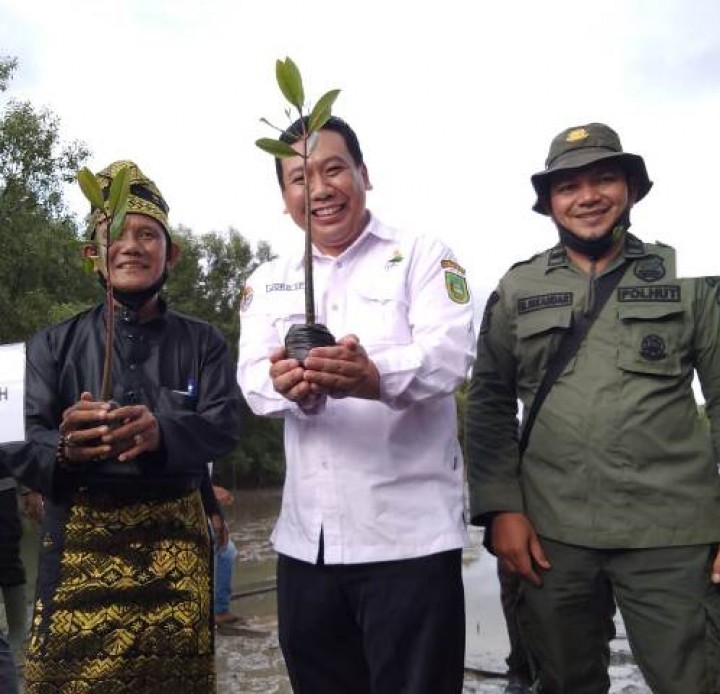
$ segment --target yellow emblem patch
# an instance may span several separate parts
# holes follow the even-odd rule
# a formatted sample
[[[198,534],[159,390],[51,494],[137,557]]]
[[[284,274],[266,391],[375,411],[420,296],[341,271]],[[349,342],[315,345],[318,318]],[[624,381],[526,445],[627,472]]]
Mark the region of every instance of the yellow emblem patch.
[[[566,142],[575,142],[588,138],[589,134],[585,128],[578,128],[569,132],[566,138]]]
[[[453,260],[447,259],[441,260],[441,267],[445,269],[454,269],[461,274],[465,275],[465,269]]]
[[[447,292],[450,299],[454,302],[460,304],[468,303],[470,296],[466,278],[452,271],[445,271],[445,283]]]

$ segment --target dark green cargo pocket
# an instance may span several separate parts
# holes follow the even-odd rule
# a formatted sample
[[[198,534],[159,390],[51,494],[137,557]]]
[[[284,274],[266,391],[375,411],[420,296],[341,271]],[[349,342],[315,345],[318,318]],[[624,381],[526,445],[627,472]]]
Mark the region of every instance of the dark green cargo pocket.
[[[519,382],[527,385],[540,383],[547,367],[548,362],[557,349],[563,336],[570,328],[573,320],[571,307],[519,315],[517,319],[518,352]],[[572,372],[575,362],[574,356],[564,369],[563,374]]]
[[[671,305],[635,305],[621,306],[618,311],[621,326],[617,357],[617,365],[621,369],[638,375],[676,377],[682,374],[680,354],[683,350],[683,309],[681,305]]]

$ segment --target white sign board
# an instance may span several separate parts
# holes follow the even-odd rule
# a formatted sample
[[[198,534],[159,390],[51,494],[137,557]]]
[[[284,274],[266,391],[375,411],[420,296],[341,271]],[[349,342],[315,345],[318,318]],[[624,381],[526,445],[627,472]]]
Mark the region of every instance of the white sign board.
[[[22,342],[16,344],[0,345],[0,443],[25,440],[24,415],[24,385],[25,363],[25,346]]]

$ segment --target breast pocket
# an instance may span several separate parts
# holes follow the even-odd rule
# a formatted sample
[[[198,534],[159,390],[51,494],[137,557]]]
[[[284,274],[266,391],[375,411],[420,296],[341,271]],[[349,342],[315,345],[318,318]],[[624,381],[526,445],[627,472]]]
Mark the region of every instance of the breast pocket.
[[[684,308],[679,304],[621,305],[618,313],[621,326],[618,350],[618,367],[625,371],[652,376],[678,376],[681,372],[681,350]]]
[[[517,356],[520,370],[518,376],[521,381],[537,384],[541,381],[550,360],[557,350],[560,342],[572,325],[572,309],[569,307],[560,309],[551,309],[534,312],[518,316],[517,323],[518,345],[519,352]],[[563,369],[563,374],[572,372],[575,361],[574,356]]]
[[[347,298],[347,321],[349,329],[357,334],[361,342],[368,345],[397,344],[409,344],[412,339],[412,332],[409,320],[409,307],[401,288],[389,282],[380,282],[374,285],[356,288],[349,292]]]
[[[275,309],[272,321],[280,339],[284,339],[290,327],[294,324],[305,324],[305,311],[304,296],[300,293],[293,293],[291,294],[278,294],[275,302]]]
[[[186,391],[161,387],[158,392],[158,399],[156,408],[160,413],[193,412],[197,410],[197,396]]]

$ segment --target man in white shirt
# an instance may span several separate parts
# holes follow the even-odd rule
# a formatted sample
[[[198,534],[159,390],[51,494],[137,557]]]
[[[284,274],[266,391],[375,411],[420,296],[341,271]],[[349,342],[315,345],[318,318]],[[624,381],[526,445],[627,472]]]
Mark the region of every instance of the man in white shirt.
[[[435,240],[396,231],[374,218],[364,203],[370,183],[356,134],[343,120],[333,117],[320,131],[307,168],[312,224],[316,317],[338,338],[336,345],[312,349],[302,363],[288,358],[282,343],[291,324],[304,322],[304,280],[302,255],[283,257],[260,267],[249,280],[243,294],[238,378],[248,403],[256,413],[284,417],[287,470],[281,513],[272,536],[278,560],[278,601],[280,641],[294,692],[360,694],[452,694],[461,692],[464,666],[464,605],[460,552],[466,541],[463,495],[463,462],[457,438],[454,390],[463,382],[474,357],[472,310],[464,271],[447,247]],[[299,228],[305,226],[305,173],[301,156],[275,161],[285,207]],[[298,120],[280,139],[300,149],[303,126]]]

